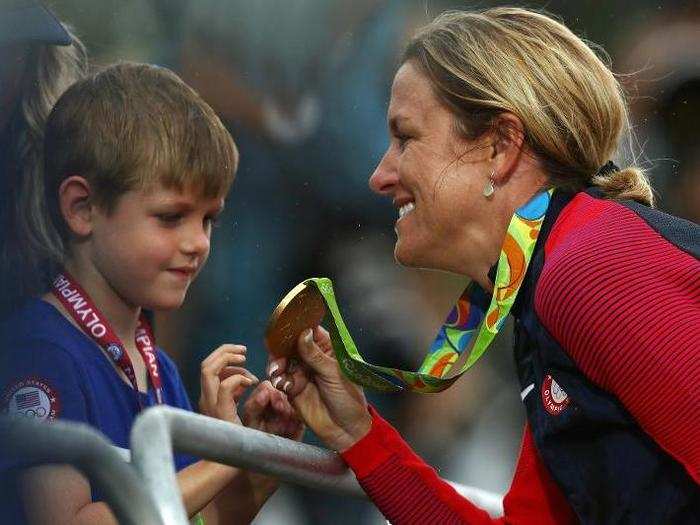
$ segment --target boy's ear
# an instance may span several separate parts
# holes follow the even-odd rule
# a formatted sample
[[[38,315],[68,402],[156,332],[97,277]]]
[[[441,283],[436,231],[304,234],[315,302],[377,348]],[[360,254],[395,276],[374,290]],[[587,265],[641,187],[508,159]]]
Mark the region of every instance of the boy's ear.
[[[92,234],[94,214],[94,205],[92,202],[92,195],[90,186],[87,180],[83,176],[74,175],[65,179],[59,187],[58,194],[61,213],[70,231],[74,234],[81,237],[87,236]]]
[[[495,124],[495,139],[493,145],[492,161],[494,162],[494,179],[501,183],[505,183],[518,165],[518,161],[522,152],[525,137],[523,124],[519,118],[513,114],[507,112],[499,115]]]

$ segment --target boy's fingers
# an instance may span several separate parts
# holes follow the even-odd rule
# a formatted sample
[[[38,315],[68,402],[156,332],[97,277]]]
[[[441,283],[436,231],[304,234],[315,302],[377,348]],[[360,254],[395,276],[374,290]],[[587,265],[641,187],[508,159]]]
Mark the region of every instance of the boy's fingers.
[[[247,359],[244,355],[236,354],[222,354],[207,363],[202,364],[201,370],[203,374],[214,375],[218,375],[224,367],[238,365],[243,365]]]
[[[245,355],[238,353],[227,353],[229,352],[219,354],[209,361],[206,360],[202,362],[201,370],[202,374],[218,376],[224,367],[235,365],[241,365],[245,363],[246,359]]]
[[[244,375],[236,374],[222,381],[218,392],[218,399],[217,403],[219,406],[231,403],[235,405],[235,403],[245,389],[252,385],[255,382],[250,378]]]
[[[216,360],[222,355],[230,354],[241,355],[245,355],[248,349],[243,345],[228,344],[224,344],[219,347],[208,355],[203,361],[202,364],[208,364],[212,361]]]
[[[262,412],[268,405],[270,401],[270,397],[272,389],[270,386],[270,390],[264,387],[264,382],[255,389],[255,391],[247,398],[245,405],[246,411],[252,415],[256,415]]]
[[[208,357],[204,360],[212,358],[223,353],[228,353],[245,354],[247,351],[247,347],[243,345],[231,344],[225,344],[220,346],[210,353]]]
[[[275,390],[268,381],[263,381],[248,398],[244,406],[244,420],[246,425],[254,424],[262,419],[262,415],[270,404],[271,397],[275,392]]]
[[[238,353],[222,352],[207,364],[202,363],[202,367],[200,380],[201,388],[201,397],[207,406],[201,407],[203,410],[210,411],[218,404],[218,395],[222,380],[225,380],[235,374],[239,374],[249,378],[253,382],[258,382],[258,378],[242,367],[232,366],[235,364],[243,364],[245,361],[245,356]]]
[[[275,411],[277,413],[285,417],[288,416],[291,406],[287,400],[287,396],[286,396],[279,390],[273,388],[270,397],[270,404]]]
[[[235,374],[243,375],[247,377],[257,384],[260,380],[253,374],[248,370],[242,367],[229,365],[223,368],[219,373],[219,377],[222,381],[230,377]]]
[[[227,352],[246,353],[248,348],[244,345],[227,343],[220,346],[215,351],[223,352]]]
[[[280,390],[275,390],[271,395],[270,401],[272,406],[276,412],[284,416],[288,415],[288,403],[285,397]]]
[[[267,405],[275,394],[276,394],[276,390],[272,386],[270,380],[263,380],[257,387],[251,395],[249,399],[258,402],[262,404]]]

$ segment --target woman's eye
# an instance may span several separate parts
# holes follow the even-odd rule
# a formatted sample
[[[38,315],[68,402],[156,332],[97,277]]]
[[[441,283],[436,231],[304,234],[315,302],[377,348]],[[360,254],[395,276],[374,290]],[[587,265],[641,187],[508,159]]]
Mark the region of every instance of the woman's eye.
[[[398,144],[400,150],[403,151],[409,139],[410,138],[406,135],[397,135],[396,137]]]

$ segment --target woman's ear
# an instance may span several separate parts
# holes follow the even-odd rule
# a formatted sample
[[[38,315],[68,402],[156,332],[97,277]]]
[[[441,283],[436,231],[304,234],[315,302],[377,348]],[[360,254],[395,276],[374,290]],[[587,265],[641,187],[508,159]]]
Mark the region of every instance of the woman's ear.
[[[92,202],[91,188],[87,180],[83,176],[74,175],[65,179],[59,187],[58,194],[61,213],[68,228],[72,233],[80,237],[88,236],[92,233],[94,214],[94,205]]]
[[[495,134],[491,161],[494,167],[493,172],[493,181],[499,184],[505,184],[516,169],[523,149],[525,136],[524,127],[520,119],[516,115],[507,112],[499,115],[496,120],[494,128]]]

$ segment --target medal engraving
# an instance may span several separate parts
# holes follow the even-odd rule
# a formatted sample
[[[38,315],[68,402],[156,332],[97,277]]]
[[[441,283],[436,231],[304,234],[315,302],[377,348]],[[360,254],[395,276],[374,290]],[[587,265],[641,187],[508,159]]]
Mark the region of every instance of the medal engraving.
[[[297,354],[297,341],[301,333],[305,330],[319,325],[325,316],[326,310],[324,301],[320,293],[315,286],[301,283],[290,291],[282,300],[273,312],[269,321],[265,336],[265,343],[268,350],[274,357],[291,357]]]

